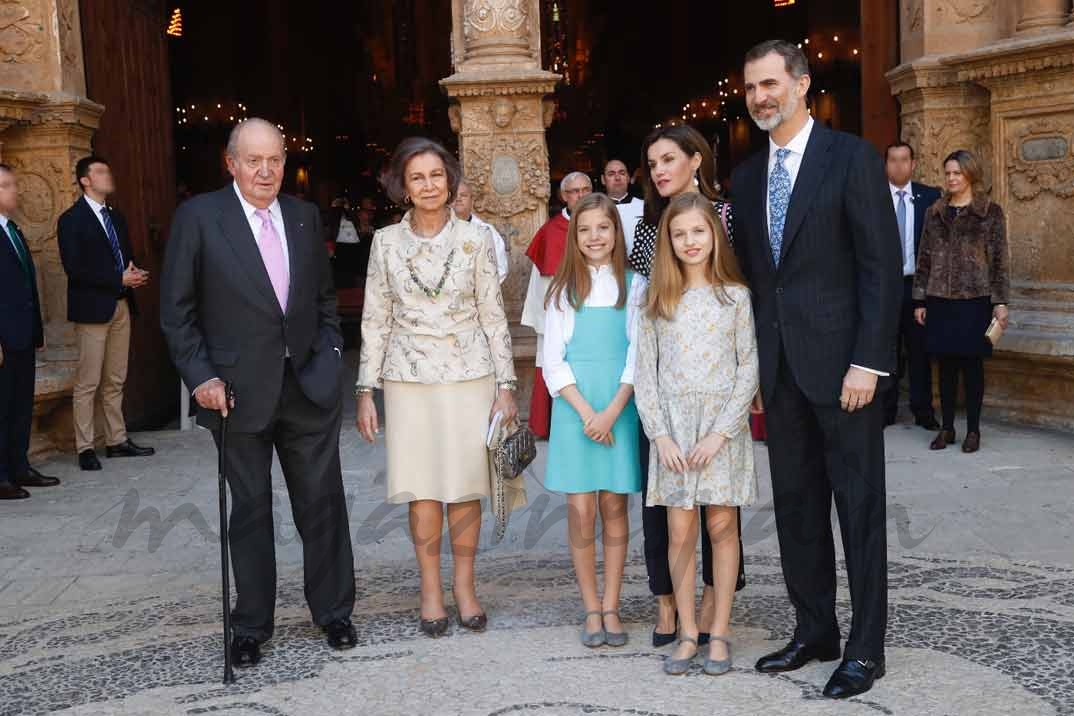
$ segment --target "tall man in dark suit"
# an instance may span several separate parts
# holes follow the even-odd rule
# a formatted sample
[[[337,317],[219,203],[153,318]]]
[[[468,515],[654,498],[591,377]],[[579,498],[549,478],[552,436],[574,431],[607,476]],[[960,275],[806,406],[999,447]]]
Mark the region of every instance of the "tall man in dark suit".
[[[0,261],[0,500],[24,499],[31,495],[23,487],[45,487],[60,484],[58,479],[41,475],[28,464],[27,455],[31,431],[35,381],[35,350],[44,346],[43,329],[34,263],[27,242],[11,216],[17,205],[17,182],[15,173],[8,165],[0,164]]]
[[[917,425],[931,431],[940,430],[933,408],[930,359],[925,349],[925,330],[914,318],[914,304],[912,300],[912,289],[916,266],[916,259],[924,224],[925,211],[942,196],[938,188],[910,181],[916,166],[913,147],[901,141],[887,147],[885,155],[885,167],[899,231],[903,263],[903,290],[897,342],[897,354],[898,378],[885,394],[885,425],[894,424],[897,418],[899,386],[904,371],[909,373],[910,393],[910,406]]]
[[[768,442],[782,568],[798,626],[788,646],[757,661],[759,672],[796,670],[812,659],[831,660],[840,658],[840,633],[835,611],[836,577],[830,506],[835,497],[847,566],[854,617],[842,660],[823,692],[830,697],[845,697],[867,691],[884,672],[884,639],[887,615],[887,576],[883,412],[873,396],[895,367],[894,342],[900,298],[900,253],[896,226],[879,156],[866,142],[815,123],[805,104],[810,84],[808,61],[800,49],[788,42],[770,41],[757,46],[746,55],[744,74],[747,106],[757,126],[769,133],[769,146],[742,164],[735,172],[736,250],[753,292],[763,403],[767,412]]]
[[[122,410],[123,392],[127,374],[132,318],[138,314],[133,290],[148,284],[149,274],[135,265],[125,217],[107,202],[114,189],[114,182],[108,162],[99,156],[87,156],[76,162],[76,180],[84,194],[58,219],[58,241],[61,259],[68,278],[68,319],[74,323],[80,350],[79,366],[73,391],[73,411],[76,447],[82,470],[101,470],[101,465],[95,453],[95,403],[99,394],[105,424],[106,454],[109,458],[154,455],[154,449],[137,445],[128,438]]]
[[[355,647],[356,634],[350,620],[355,598],[352,551],[339,452],[342,353],[334,290],[317,207],[279,192],[284,174],[285,148],[283,135],[270,122],[255,118],[237,124],[229,139],[226,162],[235,182],[219,190],[189,199],[176,212],[167,249],[161,288],[161,323],[173,360],[186,384],[195,388],[199,425],[216,430],[221,414],[229,416],[230,435],[225,460],[232,500],[230,541],[237,592],[232,649],[236,664],[248,667],[260,661],[260,645],[273,635],[276,586],[271,470],[274,447],[280,460],[304,554],[305,594],[315,622],[323,628],[333,649]],[[229,405],[225,395],[225,380],[235,385],[234,403]]]

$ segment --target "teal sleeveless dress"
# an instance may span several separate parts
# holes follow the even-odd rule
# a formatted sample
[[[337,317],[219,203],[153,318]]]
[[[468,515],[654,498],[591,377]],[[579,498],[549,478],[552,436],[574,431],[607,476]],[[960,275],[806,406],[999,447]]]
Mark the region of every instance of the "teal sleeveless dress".
[[[641,490],[639,450],[639,419],[633,396],[613,426],[614,445],[610,447],[594,442],[584,435],[583,422],[573,407],[559,395],[553,403],[545,484],[547,490],[568,493],[583,493],[606,491],[623,494],[635,493]],[[603,410],[618,392],[629,345],[626,328],[627,308],[582,306],[575,314],[574,330],[564,356],[574,375],[577,388],[595,411]]]

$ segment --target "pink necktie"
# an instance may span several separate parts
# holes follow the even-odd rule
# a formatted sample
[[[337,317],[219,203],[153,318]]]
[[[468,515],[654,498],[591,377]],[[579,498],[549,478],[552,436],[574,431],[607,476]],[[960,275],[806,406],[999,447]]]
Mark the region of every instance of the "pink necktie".
[[[286,312],[288,299],[289,285],[288,273],[282,246],[282,240],[278,233],[267,209],[256,209],[255,214],[262,222],[261,230],[259,234],[257,243],[267,272],[282,310]]]

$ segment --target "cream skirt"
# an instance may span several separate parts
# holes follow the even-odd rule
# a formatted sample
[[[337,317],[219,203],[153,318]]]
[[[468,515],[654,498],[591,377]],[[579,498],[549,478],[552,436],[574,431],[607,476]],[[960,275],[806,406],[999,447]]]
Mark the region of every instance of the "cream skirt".
[[[485,441],[489,423],[489,413],[495,397],[495,378],[491,375],[478,380],[445,384],[427,384],[384,381],[385,435],[387,451],[387,500],[391,503],[406,503],[417,500],[432,500],[449,503],[477,500],[490,494],[489,463]]]

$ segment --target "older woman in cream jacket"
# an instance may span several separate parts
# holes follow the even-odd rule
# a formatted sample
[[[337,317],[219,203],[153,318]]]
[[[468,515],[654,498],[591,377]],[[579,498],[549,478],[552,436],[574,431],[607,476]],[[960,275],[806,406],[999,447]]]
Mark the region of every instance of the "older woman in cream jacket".
[[[400,144],[392,159],[385,185],[392,200],[410,207],[402,222],[379,230],[373,240],[366,286],[358,386],[358,430],[371,443],[380,427],[372,390],[384,389],[389,502],[409,504],[410,527],[421,574],[421,630],[431,637],[445,633],[448,621],[441,585],[440,558],[445,503],[454,558],[453,589],[460,627],[482,632],[488,622],[476,595],[473,570],[481,522],[480,497],[490,495],[490,478],[485,439],[491,415],[500,410],[508,420],[517,414],[513,393],[516,387],[511,341],[503,306],[492,237],[488,230],[458,219],[449,208],[461,176],[456,159],[435,141],[413,137]]]

